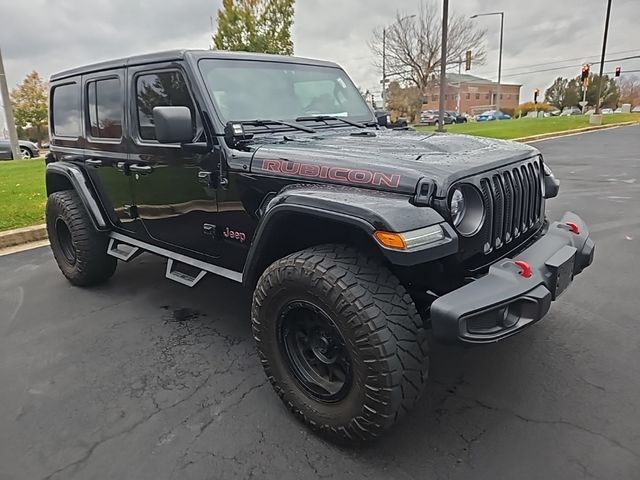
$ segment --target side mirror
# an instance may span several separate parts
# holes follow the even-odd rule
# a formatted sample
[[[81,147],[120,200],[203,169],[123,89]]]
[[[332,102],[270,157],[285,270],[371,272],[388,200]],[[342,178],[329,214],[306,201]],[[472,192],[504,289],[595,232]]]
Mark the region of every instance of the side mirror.
[[[168,144],[173,143],[188,143],[193,141],[193,135],[192,116],[189,108],[184,106],[158,106],[153,108],[153,116],[155,128],[156,138],[158,142]]]

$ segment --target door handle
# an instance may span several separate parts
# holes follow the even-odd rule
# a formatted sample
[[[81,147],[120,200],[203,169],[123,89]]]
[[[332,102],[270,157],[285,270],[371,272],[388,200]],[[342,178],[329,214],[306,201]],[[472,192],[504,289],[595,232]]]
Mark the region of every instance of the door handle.
[[[151,166],[135,164],[129,166],[130,171],[135,173],[142,174],[148,174],[152,173],[153,170]]]
[[[86,159],[84,163],[89,166],[96,166],[94,167],[102,166],[102,160],[92,159]]]

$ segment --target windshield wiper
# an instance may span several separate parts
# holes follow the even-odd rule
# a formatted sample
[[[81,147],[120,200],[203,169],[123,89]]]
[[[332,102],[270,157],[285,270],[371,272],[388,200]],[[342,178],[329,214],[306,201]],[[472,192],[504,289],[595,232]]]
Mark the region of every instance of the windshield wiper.
[[[260,126],[279,125],[286,126],[291,128],[309,133],[316,133],[315,129],[301,125],[296,123],[283,121],[279,120],[261,119],[254,120],[250,120],[235,122],[231,123],[239,123],[243,125]]]
[[[354,126],[360,128],[367,128],[364,124],[356,122],[340,117],[333,116],[329,115],[311,115],[309,116],[302,116],[295,119],[296,122],[305,121],[324,121],[331,120],[340,121],[346,124]]]

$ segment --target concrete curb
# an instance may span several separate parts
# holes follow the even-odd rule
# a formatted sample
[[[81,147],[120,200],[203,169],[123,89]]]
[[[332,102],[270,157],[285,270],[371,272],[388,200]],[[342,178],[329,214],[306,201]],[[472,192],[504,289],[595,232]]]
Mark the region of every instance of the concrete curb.
[[[632,121],[628,122],[625,122],[613,124],[587,127],[579,129],[569,130],[525,137],[514,139],[512,141],[524,143],[535,141],[551,139],[567,136],[576,135],[593,131],[615,128],[640,124],[638,121]]]
[[[0,249],[28,243],[46,240],[48,237],[45,224],[0,232]]]

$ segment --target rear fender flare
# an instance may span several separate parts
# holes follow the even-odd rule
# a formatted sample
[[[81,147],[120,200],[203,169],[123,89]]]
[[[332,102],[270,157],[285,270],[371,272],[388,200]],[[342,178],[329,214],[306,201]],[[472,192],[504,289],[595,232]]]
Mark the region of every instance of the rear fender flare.
[[[47,164],[46,171],[46,188],[48,196],[55,192],[72,188],[76,191],[97,230],[108,230],[108,224],[90,185],[84,174],[80,168],[68,162],[56,162]]]

